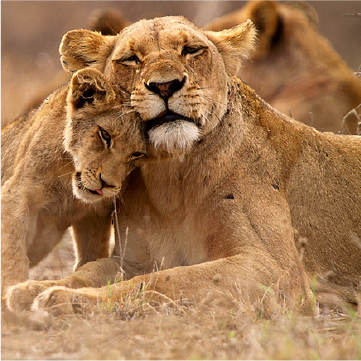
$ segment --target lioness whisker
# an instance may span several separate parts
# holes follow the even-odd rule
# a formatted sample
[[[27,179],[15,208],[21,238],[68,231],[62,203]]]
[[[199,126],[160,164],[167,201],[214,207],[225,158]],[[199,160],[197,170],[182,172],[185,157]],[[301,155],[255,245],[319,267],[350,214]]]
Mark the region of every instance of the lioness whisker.
[[[202,94],[199,96],[207,100],[209,103],[214,104],[218,104],[224,106],[228,105],[227,104],[223,102],[212,99],[208,96],[204,94]]]

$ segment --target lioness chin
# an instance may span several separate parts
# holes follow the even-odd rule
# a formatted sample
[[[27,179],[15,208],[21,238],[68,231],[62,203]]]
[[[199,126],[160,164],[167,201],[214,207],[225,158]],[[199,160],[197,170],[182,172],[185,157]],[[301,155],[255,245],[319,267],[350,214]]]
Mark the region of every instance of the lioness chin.
[[[2,210],[1,225],[2,229],[1,256],[2,300],[8,288],[29,278],[29,268],[41,261],[58,243],[67,229],[72,225],[76,254],[75,270],[85,263],[109,256],[109,242],[113,204],[128,174],[132,171],[145,155],[146,146],[143,128],[136,115],[125,105],[126,99],[116,91],[100,72],[94,69],[83,69],[73,75],[71,83],[54,92],[37,110],[18,120],[2,130]],[[29,308],[37,293],[55,283],[51,281],[40,282],[28,281],[26,283],[9,289],[6,297],[10,309]],[[86,285],[100,286],[106,282],[106,272],[116,272],[118,266],[112,259],[102,260],[103,274],[93,275],[92,280],[86,279]],[[80,276],[59,281],[63,286],[78,287],[83,286]],[[20,288],[26,292],[18,292]]]
[[[132,107],[143,120],[151,142],[149,153],[160,159],[143,166],[130,174],[118,213],[120,233],[128,232],[123,264],[125,280],[100,289],[88,287],[77,290],[61,287],[49,288],[34,300],[33,309],[44,308],[55,314],[95,311],[99,303],[121,303],[125,296],[134,289],[142,289],[150,301],[186,299],[199,302],[213,292],[228,293],[235,299],[249,303],[258,302],[272,309],[272,296],[281,301],[284,308],[305,307],[310,290],[309,279],[332,270],[335,274],[334,287],[328,288],[324,285],[323,292],[333,291],[343,300],[354,302],[354,290],[358,285],[361,272],[361,250],[357,243],[361,236],[361,138],[321,133],[280,113],[266,103],[249,87],[236,77],[241,61],[254,47],[255,29],[250,21],[229,30],[218,32],[203,31],[181,16],[140,21],[126,28],[118,36],[108,37],[86,30],[69,31],[64,37],[60,49],[64,68],[73,71],[90,66],[102,71],[109,79],[130,94]],[[308,242],[298,242],[299,238],[306,238]],[[115,274],[106,274],[111,280]]]

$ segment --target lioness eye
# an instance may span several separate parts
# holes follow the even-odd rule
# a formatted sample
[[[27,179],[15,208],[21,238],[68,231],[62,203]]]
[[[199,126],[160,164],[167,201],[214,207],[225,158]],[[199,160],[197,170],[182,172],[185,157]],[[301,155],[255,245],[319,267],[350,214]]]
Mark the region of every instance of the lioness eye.
[[[182,56],[186,56],[188,54],[196,55],[196,54],[200,53],[205,49],[204,47],[200,47],[184,46],[183,50],[182,51]]]
[[[120,59],[119,62],[127,65],[134,64],[134,63],[137,64],[140,62],[139,58],[135,55],[131,55],[133,56],[130,56],[126,58]]]
[[[102,141],[106,146],[107,144],[107,147],[110,147],[111,141],[111,137],[109,133],[105,130],[101,128],[100,129],[98,133]]]
[[[135,152],[130,156],[130,160],[135,160],[139,159],[147,157],[146,156],[146,154],[139,152]]]

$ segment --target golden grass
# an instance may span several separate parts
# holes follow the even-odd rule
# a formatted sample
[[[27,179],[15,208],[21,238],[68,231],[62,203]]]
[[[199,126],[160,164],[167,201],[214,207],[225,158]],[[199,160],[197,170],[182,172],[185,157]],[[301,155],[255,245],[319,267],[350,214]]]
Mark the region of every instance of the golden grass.
[[[150,305],[138,291],[127,297],[122,305],[116,305],[106,308],[100,305],[97,313],[84,316],[70,316],[50,319],[42,314],[28,315],[17,317],[6,315],[2,325],[2,359],[191,359],[359,359],[361,355],[361,321],[353,311],[343,314],[333,312],[315,317],[306,317],[293,312],[281,312],[274,314],[247,312],[236,304],[231,306],[223,304],[211,305],[207,302],[198,304],[188,304],[184,301],[164,303],[160,305]]]

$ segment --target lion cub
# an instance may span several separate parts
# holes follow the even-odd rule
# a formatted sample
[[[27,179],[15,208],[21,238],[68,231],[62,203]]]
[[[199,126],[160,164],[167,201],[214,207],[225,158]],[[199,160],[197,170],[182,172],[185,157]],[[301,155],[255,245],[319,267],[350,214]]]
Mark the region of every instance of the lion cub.
[[[21,118],[2,130],[2,205],[1,222],[2,232],[1,253],[2,261],[1,265],[2,291],[10,286],[28,279],[29,269],[38,263],[58,244],[68,227],[72,226],[76,255],[76,269],[87,262],[108,256],[113,206],[113,197],[118,194],[128,174],[145,159],[146,146],[142,128],[133,111],[126,105],[125,100],[98,70],[91,69],[83,69],[73,75],[71,82],[55,92],[35,111]]]

